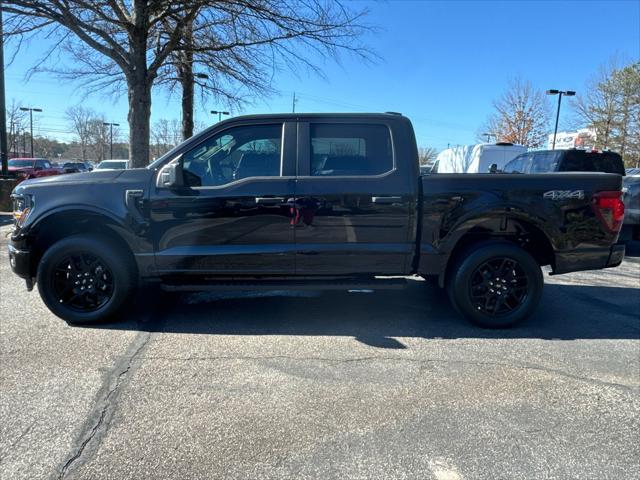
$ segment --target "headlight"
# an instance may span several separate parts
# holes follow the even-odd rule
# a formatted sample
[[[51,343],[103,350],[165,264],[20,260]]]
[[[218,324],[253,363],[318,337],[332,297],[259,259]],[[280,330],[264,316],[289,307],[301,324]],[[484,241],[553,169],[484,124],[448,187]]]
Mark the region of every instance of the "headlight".
[[[13,204],[13,214],[14,220],[16,227],[20,228],[25,222],[33,209],[34,205],[33,196],[28,194],[12,194]]]

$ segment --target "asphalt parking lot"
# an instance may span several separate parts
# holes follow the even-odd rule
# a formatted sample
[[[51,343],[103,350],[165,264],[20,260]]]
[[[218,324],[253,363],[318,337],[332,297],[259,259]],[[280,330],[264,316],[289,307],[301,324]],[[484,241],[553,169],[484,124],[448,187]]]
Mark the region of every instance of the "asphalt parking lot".
[[[365,293],[182,294],[143,293],[121,322],[92,328],[68,326],[47,311],[36,292],[27,293],[22,282],[9,271],[5,242],[9,226],[0,227],[0,479],[51,478],[241,478],[396,479],[431,478],[438,480],[522,478],[640,479],[640,257],[628,257],[620,268],[547,278],[543,302],[536,315],[518,328],[501,331],[480,330],[457,318],[440,290],[426,282],[414,282],[406,290]],[[631,254],[640,255],[637,244]]]

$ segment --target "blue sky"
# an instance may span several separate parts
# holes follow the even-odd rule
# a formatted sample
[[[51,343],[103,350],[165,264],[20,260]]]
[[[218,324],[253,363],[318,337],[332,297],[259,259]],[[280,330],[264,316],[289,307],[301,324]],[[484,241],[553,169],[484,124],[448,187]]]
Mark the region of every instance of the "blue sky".
[[[640,0],[616,1],[505,1],[501,2],[465,1],[391,1],[384,2],[352,2],[353,8],[368,8],[371,12],[366,21],[379,27],[380,31],[367,37],[366,42],[382,58],[371,65],[344,55],[340,63],[317,61],[326,78],[300,73],[278,72],[273,84],[282,94],[259,100],[237,113],[260,113],[290,111],[293,91],[298,95],[297,111],[311,112],[352,111],[399,111],[413,119],[419,145],[443,149],[449,144],[475,143],[476,135],[492,109],[492,102],[506,87],[510,79],[519,76],[541,89],[553,88],[583,91],[589,78],[614,55],[631,60],[640,59]],[[83,100],[78,87],[42,73],[25,83],[24,73],[42,53],[45,40],[30,44],[6,70],[7,101],[14,99],[45,109],[37,124],[43,134],[68,138],[64,110],[81,102],[106,114],[108,118],[126,127],[127,106],[125,94],[116,101],[95,94]],[[162,118],[179,118],[179,97],[170,98],[158,90],[153,98],[152,121]],[[214,121],[207,111],[221,107],[211,101],[206,105],[197,104],[196,119],[209,124]],[[563,108],[559,129],[571,121],[571,108]]]

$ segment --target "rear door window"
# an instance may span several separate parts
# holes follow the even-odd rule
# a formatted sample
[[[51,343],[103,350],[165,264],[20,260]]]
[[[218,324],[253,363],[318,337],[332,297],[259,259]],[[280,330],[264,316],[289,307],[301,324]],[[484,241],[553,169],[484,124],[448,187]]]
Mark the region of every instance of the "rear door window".
[[[511,173],[516,172],[521,173],[525,173],[530,159],[530,154],[521,154],[506,164],[504,171],[507,173]]]
[[[315,176],[369,176],[381,174],[391,171],[394,165],[392,144],[389,130],[385,125],[365,124],[329,124],[319,123],[310,125],[311,153],[311,162],[310,175]]]
[[[527,173],[541,173],[557,171],[558,169],[559,156],[561,155],[561,152],[553,151],[541,151],[539,152],[533,152],[532,156],[532,160],[529,166]]]

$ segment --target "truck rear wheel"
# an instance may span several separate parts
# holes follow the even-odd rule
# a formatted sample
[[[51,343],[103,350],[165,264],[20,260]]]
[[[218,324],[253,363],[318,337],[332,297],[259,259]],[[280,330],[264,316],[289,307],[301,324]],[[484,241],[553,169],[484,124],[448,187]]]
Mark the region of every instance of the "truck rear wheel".
[[[82,324],[95,323],[108,320],[118,313],[136,286],[136,272],[134,262],[128,253],[109,242],[96,236],[77,235],[59,241],[46,250],[39,264],[37,275],[37,283],[40,294],[47,307],[57,316],[72,324]]]
[[[458,257],[450,272],[447,284],[448,293],[450,300],[459,313],[472,322],[484,328],[505,328],[513,325],[529,317],[536,308],[542,295],[543,281],[541,270],[535,259],[526,251],[512,244],[505,242],[491,242],[473,246]]]

